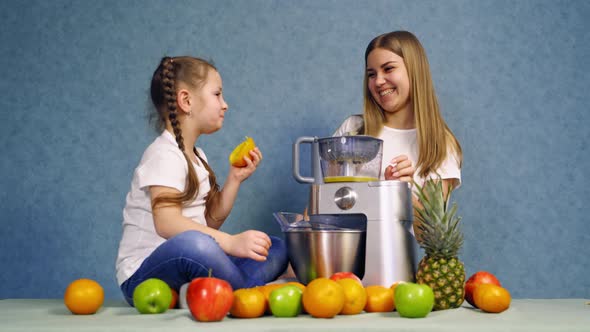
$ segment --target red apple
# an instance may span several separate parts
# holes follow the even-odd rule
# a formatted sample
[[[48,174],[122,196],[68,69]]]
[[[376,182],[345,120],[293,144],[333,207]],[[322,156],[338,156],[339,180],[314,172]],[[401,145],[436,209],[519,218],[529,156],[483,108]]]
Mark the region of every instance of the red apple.
[[[221,321],[228,313],[231,308],[234,299],[233,290],[230,284],[224,280],[212,277],[200,277],[192,280],[187,289],[187,303],[191,313],[197,321],[206,322]]]
[[[340,279],[343,279],[348,278],[353,279],[357,281],[362,285],[361,279],[353,273],[351,272],[336,272],[330,276],[330,279],[336,281]]]
[[[473,296],[475,289],[478,284],[493,284],[498,286],[502,286],[501,285],[498,279],[491,273],[484,271],[479,271],[474,274],[466,281],[465,288],[465,298],[469,304],[476,308],[478,308],[474,300]]]

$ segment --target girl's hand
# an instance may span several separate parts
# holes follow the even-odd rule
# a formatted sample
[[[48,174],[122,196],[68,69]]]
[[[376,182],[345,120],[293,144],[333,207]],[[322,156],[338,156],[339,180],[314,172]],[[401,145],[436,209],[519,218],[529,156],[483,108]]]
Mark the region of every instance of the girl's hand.
[[[230,166],[230,176],[239,181],[242,182],[252,175],[262,160],[262,154],[257,146],[256,148],[250,151],[249,152],[250,157],[244,157],[245,162],[246,160],[247,165],[243,167],[238,167]]]
[[[263,232],[254,230],[249,230],[244,232],[231,236],[231,241],[227,253],[235,257],[248,258],[258,261],[265,261],[268,254],[268,251],[271,245],[271,241],[268,235]]]
[[[384,178],[387,180],[397,180],[412,183],[415,170],[410,159],[405,155],[401,155],[394,158],[390,161],[390,165],[385,170]]]

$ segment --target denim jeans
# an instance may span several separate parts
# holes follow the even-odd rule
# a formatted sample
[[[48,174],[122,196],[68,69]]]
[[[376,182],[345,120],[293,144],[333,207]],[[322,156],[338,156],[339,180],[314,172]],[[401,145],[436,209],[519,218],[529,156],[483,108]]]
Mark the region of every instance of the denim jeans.
[[[263,285],[277,278],[286,270],[288,263],[288,257],[285,242],[280,238],[271,235],[271,246],[266,261],[260,262],[247,258],[239,258],[228,255],[223,251],[213,237],[197,231],[186,231],[169,239],[159,246],[144,261],[136,272],[120,286],[127,302],[133,306],[133,292],[137,285],[149,278],[157,278],[162,280],[178,292],[182,285],[189,282],[195,278],[208,276],[210,268],[214,277],[225,280],[230,283],[233,289],[246,288]]]

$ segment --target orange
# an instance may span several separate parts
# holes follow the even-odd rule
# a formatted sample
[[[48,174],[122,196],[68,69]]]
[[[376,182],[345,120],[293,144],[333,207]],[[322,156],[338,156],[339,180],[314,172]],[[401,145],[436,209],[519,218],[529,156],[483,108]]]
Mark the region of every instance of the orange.
[[[328,278],[316,278],[307,285],[302,296],[302,300],[305,311],[313,317],[320,318],[332,318],[341,312],[345,303],[345,295],[344,290],[340,284]]]
[[[169,309],[175,309],[177,306],[179,296],[177,291],[171,288],[172,296],[172,300],[170,304]]]
[[[364,287],[357,280],[349,278],[346,278],[335,281],[341,285],[344,291],[345,298],[345,302],[340,314],[347,315],[351,315],[358,314],[362,312],[366,304],[367,300],[367,295]]]
[[[386,287],[378,285],[370,285],[365,288],[367,296],[367,301],[364,310],[367,312],[390,312],[394,310],[394,305],[393,292],[391,288]]]
[[[264,295],[258,288],[242,288],[244,289],[239,289],[233,292],[234,296],[234,300],[230,312],[233,317],[242,318],[255,318],[264,315],[266,307],[266,300]]]
[[[277,289],[286,285],[285,283],[277,283],[273,284],[269,284],[262,286],[255,287],[264,295],[265,301],[265,312],[268,314],[272,314],[270,310],[269,301],[269,297],[271,292],[275,289]]]
[[[69,310],[74,314],[87,315],[96,313],[102,305],[104,301],[104,291],[101,285],[95,281],[90,279],[77,279],[68,285],[65,291],[64,298],[64,303]]]
[[[509,308],[511,301],[511,296],[507,289],[497,285],[493,284],[478,284],[475,289],[473,295],[473,299],[478,308],[479,308],[483,311],[493,313],[499,313]]]
[[[232,166],[239,167],[245,167],[247,164],[243,157],[249,157],[249,152],[256,147],[254,140],[250,137],[246,137],[244,141],[234,148],[229,157],[229,161]]]
[[[405,283],[405,281],[397,281],[399,282],[394,282],[390,287],[394,296],[394,306],[393,310],[395,310],[395,291],[396,287],[400,284]]]

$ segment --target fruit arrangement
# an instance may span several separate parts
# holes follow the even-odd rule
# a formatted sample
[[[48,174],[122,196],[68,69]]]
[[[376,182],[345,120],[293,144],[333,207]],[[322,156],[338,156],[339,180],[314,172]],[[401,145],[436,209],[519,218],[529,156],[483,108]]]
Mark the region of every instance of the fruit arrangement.
[[[296,317],[304,312],[315,318],[332,318],[338,315],[354,315],[363,313],[388,312],[397,311],[400,317],[411,318],[424,318],[436,307],[436,296],[432,288],[427,284],[398,281],[389,287],[377,285],[363,286],[358,277],[350,272],[339,272],[328,278],[316,278],[306,286],[298,282],[277,283],[251,288],[232,290],[231,285],[224,280],[212,277],[195,278],[189,285],[186,294],[186,302],[193,318],[200,322],[214,322],[223,320],[228,315],[234,318],[255,318],[267,315],[278,317]],[[509,293],[492,273],[480,271],[470,277],[465,285],[465,296],[473,306],[485,312],[498,313],[507,309],[512,301]],[[159,314],[175,307],[178,300],[178,293],[161,280],[153,278],[144,281],[135,288],[133,295],[134,305],[140,314]],[[69,285],[64,296],[64,302],[73,314],[93,314],[101,307],[104,297],[103,289],[97,282],[87,279],[79,279]]]
[[[423,187],[416,184],[418,197],[421,207],[415,207],[415,217],[419,223],[417,240],[425,252],[416,272],[416,282],[398,282],[388,287],[377,285],[363,286],[359,277],[350,272],[338,272],[327,278],[315,278],[306,286],[297,282],[270,284],[253,288],[233,290],[230,284],[223,280],[212,277],[196,278],[189,285],[186,298],[192,316],[199,322],[222,321],[228,314],[235,318],[254,318],[269,314],[278,317],[295,317],[304,312],[315,318],[332,318],[338,315],[354,315],[363,312],[392,312],[396,309],[400,317],[413,318],[424,318],[432,311],[460,307],[466,298],[468,303],[484,312],[501,313],[510,307],[511,295],[494,275],[485,271],[476,272],[465,283],[465,271],[463,263],[457,258],[463,243],[463,236],[459,227],[460,217],[456,215],[457,207],[455,202],[449,209],[449,200],[452,188],[445,197],[441,181],[427,181]],[[148,279],[136,287],[133,296],[134,305],[140,313],[161,313],[175,306],[179,295],[160,279]],[[69,285],[63,301],[73,314],[93,314],[101,307],[104,297],[102,287],[92,280],[80,279]],[[230,155],[230,162],[236,167],[241,167],[239,163],[255,146],[253,139],[248,138]]]

